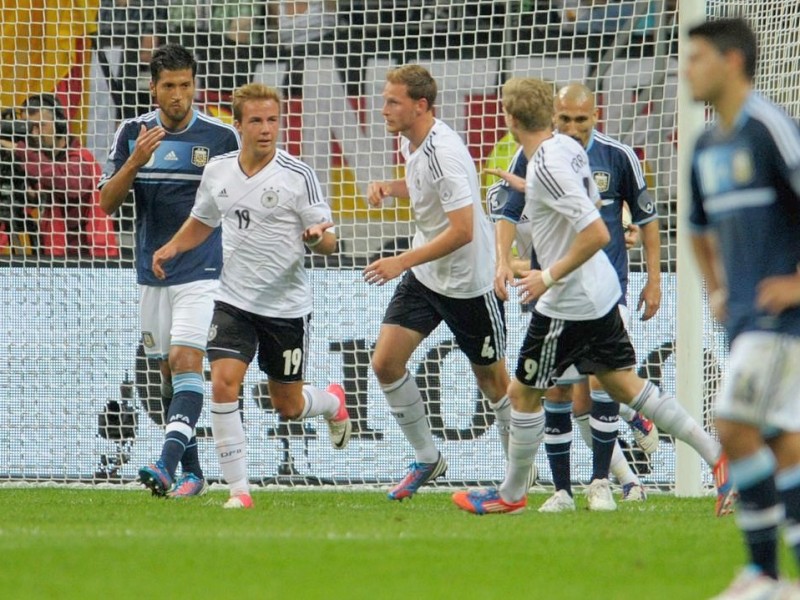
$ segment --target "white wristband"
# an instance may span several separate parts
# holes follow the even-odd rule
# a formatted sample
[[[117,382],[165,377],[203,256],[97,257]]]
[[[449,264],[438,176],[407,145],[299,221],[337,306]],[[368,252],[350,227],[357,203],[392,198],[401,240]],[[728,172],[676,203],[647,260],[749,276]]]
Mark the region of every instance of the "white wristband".
[[[307,247],[312,248],[318,245],[322,242],[323,236],[319,236],[316,240],[312,241],[306,241],[305,243]]]
[[[541,272],[541,277],[544,284],[548,289],[552,287],[557,281],[552,277],[549,267]]]

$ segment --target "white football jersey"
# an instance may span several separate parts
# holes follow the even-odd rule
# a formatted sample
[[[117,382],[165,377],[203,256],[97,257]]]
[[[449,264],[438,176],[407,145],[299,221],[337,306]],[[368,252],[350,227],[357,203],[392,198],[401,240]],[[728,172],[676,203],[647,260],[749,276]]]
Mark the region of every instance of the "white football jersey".
[[[413,244],[415,248],[428,243],[448,227],[449,223],[446,213],[471,205],[474,217],[472,241],[453,252],[436,260],[412,267],[412,271],[419,281],[433,291],[452,298],[471,298],[479,296],[492,289],[495,264],[494,232],[491,222],[482,207],[478,179],[473,160],[461,138],[447,125],[437,119],[425,140],[414,152],[410,152],[410,141],[404,138],[400,149],[406,162],[406,181],[414,213],[416,228]]]
[[[293,318],[309,314],[312,309],[312,292],[304,265],[305,249],[301,234],[310,226],[332,220],[330,208],[323,195],[318,179],[310,167],[279,148],[273,159],[260,171],[251,177],[245,175],[238,163],[239,152],[230,153],[212,160],[205,168],[192,212],[193,217],[212,227],[222,225],[223,265],[217,299],[247,311],[263,316]]]
[[[530,160],[527,168],[525,213],[531,224],[534,250],[542,269],[550,267],[567,252],[579,232],[596,220],[601,219],[597,204],[600,198],[590,170],[587,155],[579,143],[565,135],[556,134],[541,144]],[[617,275],[606,254],[601,249],[587,261],[544,293],[536,302],[536,310],[548,317],[569,320],[589,320],[599,318],[608,313],[620,300],[621,290]]]

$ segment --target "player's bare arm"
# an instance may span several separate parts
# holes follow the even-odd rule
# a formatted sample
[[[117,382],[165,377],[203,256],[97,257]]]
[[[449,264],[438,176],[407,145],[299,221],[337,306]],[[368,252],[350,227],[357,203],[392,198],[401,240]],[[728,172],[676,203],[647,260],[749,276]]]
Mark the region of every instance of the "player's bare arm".
[[[184,223],[179,231],[174,235],[172,239],[154,253],[152,261],[152,269],[157,278],[164,280],[166,277],[165,264],[176,257],[179,254],[195,248],[204,242],[214,229],[191,216],[190,215]]]
[[[335,225],[331,221],[313,225],[303,231],[302,240],[312,252],[324,255],[329,255],[336,251],[337,245],[337,239],[335,233],[328,230]]]
[[[364,269],[363,274],[364,280],[370,284],[382,285],[399,276],[408,269],[414,266],[435,260],[451,253],[472,241],[473,229],[473,206],[471,205],[446,213],[449,223],[447,228],[427,243],[417,248],[411,249],[393,257],[383,258],[373,262]]]
[[[757,288],[756,304],[759,308],[773,315],[777,315],[788,309],[795,307],[800,306],[800,272],[789,275],[767,277],[760,282]]]
[[[508,296],[507,285],[513,281],[515,272],[511,264],[511,251],[512,245],[516,232],[516,225],[512,222],[506,219],[500,218],[495,225],[496,268],[494,284],[495,292],[501,300],[508,300]],[[525,265],[523,270],[527,270],[530,265]]]
[[[524,193],[525,189],[525,179],[508,171],[497,168],[489,168],[484,171],[487,174],[495,176],[500,178],[507,182],[511,188],[515,191]]]
[[[641,233],[645,256],[647,280],[640,294],[637,307],[640,311],[644,308],[641,319],[645,321],[655,316],[660,307],[661,301],[661,273],[660,264],[661,244],[658,218],[641,226]]]
[[[142,125],[133,151],[127,160],[122,166],[103,186],[100,193],[100,208],[107,214],[113,214],[121,206],[130,190],[139,169],[148,162],[166,134],[162,127],[156,127],[149,129]]]
[[[367,194],[367,198],[370,206],[377,208],[381,207],[384,199],[388,197],[408,197],[408,190],[405,180],[401,179],[386,181],[376,181],[368,183]]]
[[[578,233],[566,254],[559,259],[550,267],[542,271],[536,270],[531,270],[522,274],[522,278],[511,284],[518,289],[518,295],[521,303],[526,303],[536,300],[547,290],[587,261],[597,252],[602,250],[610,240],[610,235],[602,218],[598,218]]]

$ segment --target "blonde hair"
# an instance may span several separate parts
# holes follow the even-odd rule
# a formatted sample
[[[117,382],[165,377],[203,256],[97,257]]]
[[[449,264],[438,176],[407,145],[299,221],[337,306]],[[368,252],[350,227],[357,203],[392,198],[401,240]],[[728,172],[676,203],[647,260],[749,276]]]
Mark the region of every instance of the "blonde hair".
[[[255,100],[273,100],[281,108],[282,97],[281,93],[276,89],[260,83],[250,83],[239,87],[233,93],[232,107],[234,120],[241,122],[243,105],[246,101]]]
[[[538,79],[513,77],[504,84],[502,90],[502,99],[503,109],[506,113],[515,118],[523,129],[531,132],[551,129],[554,110],[554,86],[550,83]]]
[[[432,109],[434,105],[438,91],[436,82],[428,71],[421,66],[412,64],[399,67],[389,71],[386,77],[387,82],[406,86],[408,96],[413,100],[427,99],[428,104],[428,110]]]

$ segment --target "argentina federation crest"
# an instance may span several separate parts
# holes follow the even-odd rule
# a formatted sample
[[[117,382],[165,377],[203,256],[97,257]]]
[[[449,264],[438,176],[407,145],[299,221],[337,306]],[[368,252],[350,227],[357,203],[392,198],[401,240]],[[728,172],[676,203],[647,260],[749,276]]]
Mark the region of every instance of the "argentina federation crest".
[[[203,168],[208,162],[210,153],[208,147],[198,146],[193,146],[191,153],[191,163],[199,168]]]
[[[263,207],[269,209],[273,208],[277,205],[279,198],[278,192],[271,188],[268,190],[264,190],[261,197],[260,201]]]
[[[592,175],[599,192],[602,193],[607,192],[610,186],[610,173],[603,171],[594,171]]]

